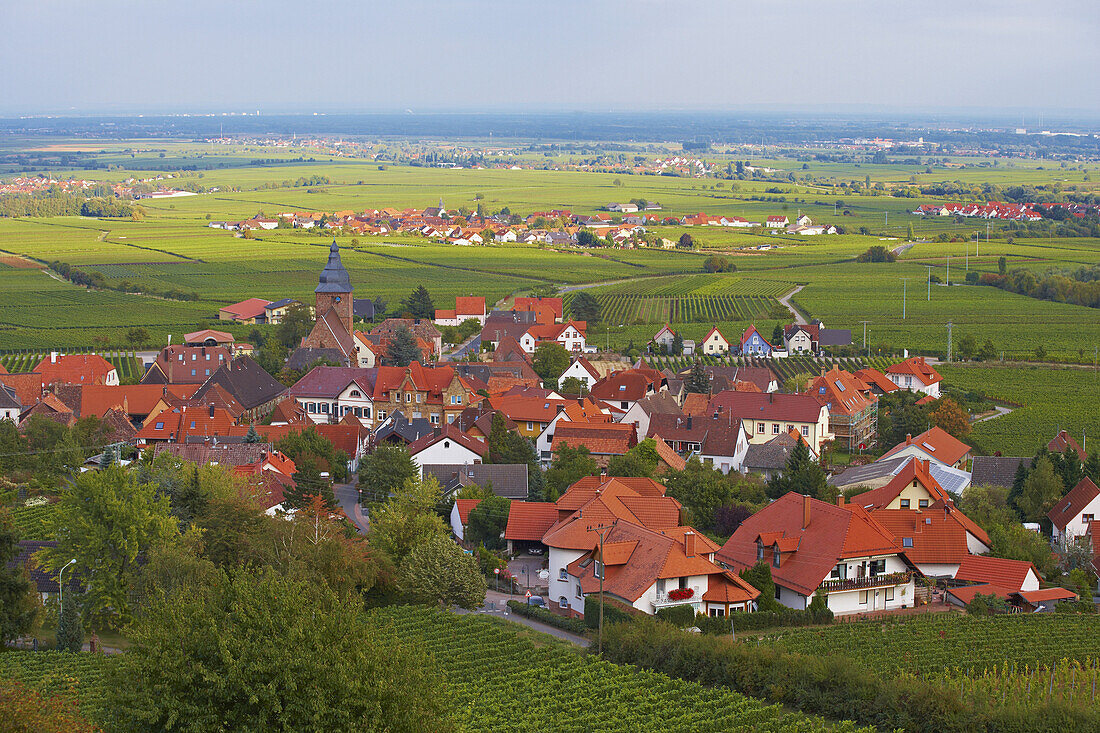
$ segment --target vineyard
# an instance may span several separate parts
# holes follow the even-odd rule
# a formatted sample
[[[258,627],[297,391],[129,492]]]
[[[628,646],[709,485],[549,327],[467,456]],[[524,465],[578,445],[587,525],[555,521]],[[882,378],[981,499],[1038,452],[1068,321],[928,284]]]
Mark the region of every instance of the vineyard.
[[[8,649],[0,653],[0,677],[13,679],[35,688],[51,693],[60,693],[76,696],[82,713],[92,719],[99,718],[103,713],[105,701],[105,691],[102,681],[109,658],[100,654],[47,651],[32,652]]]
[[[372,614],[391,623],[397,638],[430,652],[448,680],[463,726],[469,730],[626,731],[693,731],[716,728],[749,731],[787,731],[856,730],[852,724],[831,725],[820,719],[786,711],[724,689],[707,687],[587,657],[552,646],[542,646],[520,637],[517,633],[475,616],[456,616],[425,608],[403,607],[376,611]]]
[[[722,366],[744,366],[769,368],[776,376],[777,382],[781,385],[785,380],[800,374],[818,374],[823,367],[827,370],[835,367],[852,372],[867,366],[883,370],[898,360],[885,357],[874,357],[869,360],[862,358],[835,358],[831,357],[817,358],[806,356],[795,356],[779,359],[764,359],[756,357],[698,355],[691,357],[646,357],[647,362],[659,368],[668,368],[678,372],[690,369],[696,359],[705,365]]]
[[[31,350],[25,351],[0,351],[0,364],[8,373],[31,372],[45,358],[49,357],[48,353]],[[100,354],[116,368],[120,381],[124,381],[128,379],[137,380],[143,376],[144,371],[140,362],[132,352],[113,351]],[[90,350],[67,349],[63,353],[94,353]]]
[[[24,506],[16,506],[10,510],[10,515],[16,530],[18,537],[22,540],[42,541],[53,539],[53,528],[54,505],[49,503],[43,503],[38,505]]]

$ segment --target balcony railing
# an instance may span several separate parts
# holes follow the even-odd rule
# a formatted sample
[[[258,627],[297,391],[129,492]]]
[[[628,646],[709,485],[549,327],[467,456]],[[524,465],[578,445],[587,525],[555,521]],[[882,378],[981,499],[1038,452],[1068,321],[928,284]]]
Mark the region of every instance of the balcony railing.
[[[702,594],[701,588],[693,586],[689,589],[693,591],[689,597],[683,598],[670,598],[669,593],[676,590],[665,592],[657,592],[654,607],[661,607],[674,605],[695,603],[700,601]]]
[[[821,583],[819,590],[828,593],[903,585],[909,583],[913,574],[906,572],[882,574],[875,576],[866,576],[861,578],[826,580]]]

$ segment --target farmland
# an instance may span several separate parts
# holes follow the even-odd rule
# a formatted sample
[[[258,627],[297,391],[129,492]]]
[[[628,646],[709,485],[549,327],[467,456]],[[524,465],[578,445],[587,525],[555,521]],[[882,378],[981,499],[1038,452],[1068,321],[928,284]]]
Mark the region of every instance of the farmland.
[[[0,677],[12,679],[48,693],[58,693],[75,696],[82,713],[90,718],[98,718],[104,711],[106,691],[102,680],[107,666],[110,662],[109,658],[99,654],[46,651],[33,652],[29,651],[5,650],[0,656]]]

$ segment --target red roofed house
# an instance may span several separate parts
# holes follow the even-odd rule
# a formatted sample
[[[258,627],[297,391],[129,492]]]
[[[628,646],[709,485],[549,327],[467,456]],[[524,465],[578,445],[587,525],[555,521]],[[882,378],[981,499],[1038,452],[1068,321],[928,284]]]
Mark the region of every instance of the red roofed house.
[[[119,379],[116,368],[98,354],[70,354],[66,355],[51,352],[50,356],[43,359],[32,371],[41,375],[43,385],[48,385],[56,383],[118,385]]]
[[[260,298],[250,298],[241,302],[220,308],[218,314],[219,320],[231,320],[245,324],[255,324],[261,321],[266,313],[265,308],[271,302]]]
[[[869,510],[884,509],[926,509],[937,502],[952,502],[951,498],[930,473],[928,459],[910,458],[901,470],[884,486],[853,496],[851,502]]]
[[[586,323],[582,321],[570,321],[566,323],[542,324],[531,325],[521,336],[518,340],[521,347],[527,353],[533,353],[539,344],[546,341],[553,341],[562,345],[567,351],[580,353],[586,349]]]
[[[637,402],[650,395],[668,390],[667,379],[661,372],[647,368],[637,368],[615,372],[595,382],[589,390],[591,396],[608,406],[628,410]]]
[[[829,429],[838,445],[853,453],[859,449],[869,447],[876,442],[877,427],[878,398],[872,394],[865,384],[850,373],[835,367],[814,378],[808,392],[829,409]]]
[[[927,577],[953,578],[967,555],[988,553],[991,548],[991,542],[987,534],[976,524],[951,504],[940,501],[925,509],[870,509],[870,515],[892,533],[902,548],[906,558]],[[851,500],[858,505],[860,496]]]
[[[913,457],[933,460],[942,465],[965,470],[967,462],[970,457],[970,447],[955,438],[938,426],[934,426],[927,431],[915,437],[907,435],[905,441],[892,448],[883,455],[882,459],[901,457]]]
[[[886,376],[900,388],[915,391],[919,391],[938,399],[940,395],[940,390],[939,386],[942,378],[938,372],[928,364],[923,357],[912,357],[889,367],[886,371]]]
[[[464,499],[460,498],[455,500],[455,504],[452,508],[450,516],[450,522],[452,531],[457,539],[461,542],[465,540],[465,533],[469,520],[470,511],[480,502],[480,499]]]
[[[485,299],[483,296],[475,297],[458,296],[456,300],[456,307],[452,310],[435,310],[434,323],[438,326],[458,326],[467,320],[476,320],[482,327],[487,319]]]
[[[147,422],[137,433],[135,438],[146,443],[167,442],[185,442],[189,436],[210,439],[220,436],[228,436],[234,423],[234,417],[228,410],[212,406],[206,407],[189,408],[185,406],[163,411]]]
[[[864,383],[872,394],[879,395],[891,393],[897,390],[898,386],[884,374],[880,370],[868,367],[857,370],[854,375]]]
[[[1090,478],[1085,477],[1074,487],[1049,511],[1048,516],[1052,523],[1052,540],[1067,542],[1075,538],[1089,533],[1091,523],[1100,516],[1100,489]]]
[[[553,317],[554,321],[560,322],[564,318],[562,297],[518,297],[514,299],[513,310],[521,312],[526,311],[539,313],[542,309],[546,309]]]
[[[634,424],[610,423],[573,422],[563,422],[558,423],[555,431],[552,444],[555,450],[562,446],[575,448],[582,446],[587,447],[599,467],[606,468],[611,457],[624,455],[638,443]]]
[[[838,506],[790,492],[746,519],[716,555],[717,560],[740,572],[762,561],[770,563],[777,601],[791,608],[806,609],[817,592],[825,594],[828,606],[837,616],[909,607],[914,603],[913,567],[893,533],[878,522],[862,507],[847,505]]]
[[[557,505],[553,502],[541,502],[511,501],[504,537],[508,544],[508,554],[522,552],[533,547],[545,547],[542,543],[543,537],[552,526],[558,522],[559,514]]]
[[[761,393],[728,390],[719,393],[711,399],[706,414],[740,418],[752,444],[763,444],[783,434],[795,430],[801,434],[815,455],[820,455],[824,442],[834,439],[829,430],[829,410],[812,395],[804,394]]]
[[[697,350],[706,355],[719,355],[728,353],[730,349],[730,343],[715,325],[706,335]]]
[[[233,357],[230,346],[180,345],[168,345],[162,349],[141,378],[141,383],[150,385],[175,384],[191,384],[200,385],[223,364],[231,361]]]
[[[989,557],[978,555],[969,555],[963,559],[955,576],[955,580],[963,580],[978,583],[984,583],[1011,591],[1035,591],[1039,589],[1040,580],[1038,572],[1031,562]]]
[[[1079,459],[1083,462],[1087,461],[1086,451],[1082,447],[1066,430],[1061,430],[1047,445],[1048,450],[1052,452],[1061,454],[1066,452],[1067,448],[1072,448],[1078,455]]]
[[[416,440],[408,446],[409,455],[423,473],[422,465],[430,464],[466,465],[483,462],[488,452],[487,444],[468,435],[452,425],[448,424]]]

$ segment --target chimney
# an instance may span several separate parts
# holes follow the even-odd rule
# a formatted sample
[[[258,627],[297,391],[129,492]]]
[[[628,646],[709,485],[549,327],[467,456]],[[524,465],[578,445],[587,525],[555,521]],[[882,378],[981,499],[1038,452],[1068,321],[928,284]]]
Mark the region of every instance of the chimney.
[[[692,430],[693,424],[693,416],[689,415],[687,418],[687,428],[689,431]]]
[[[173,334],[169,333],[168,336],[167,344],[170,345],[171,345],[172,335]]]
[[[845,506],[845,498],[842,493],[837,498],[837,506],[841,507]]]
[[[686,531],[684,534],[684,551],[686,556],[690,558],[695,556],[696,544],[695,545],[696,539],[694,532],[690,531]]]
[[[905,440],[906,445],[911,445],[912,443],[912,438],[911,433],[907,433],[906,436],[906,442]]]
[[[803,514],[802,529],[806,529],[810,523],[811,511],[811,498],[807,495],[803,495]]]
[[[58,355],[56,351],[52,351],[50,352],[51,364],[53,364],[57,362],[57,357]]]

